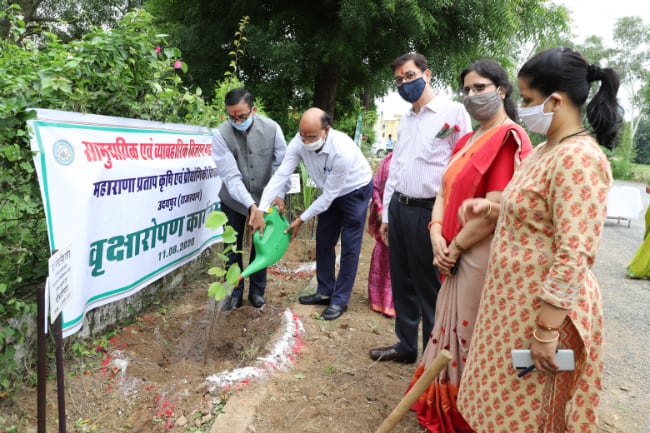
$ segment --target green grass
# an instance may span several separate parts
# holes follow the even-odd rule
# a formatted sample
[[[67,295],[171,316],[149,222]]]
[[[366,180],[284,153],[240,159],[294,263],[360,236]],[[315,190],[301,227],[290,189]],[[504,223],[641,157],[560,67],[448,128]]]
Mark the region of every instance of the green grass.
[[[640,182],[650,184],[650,165],[641,164],[637,164],[631,163],[631,169],[633,176],[631,180]]]

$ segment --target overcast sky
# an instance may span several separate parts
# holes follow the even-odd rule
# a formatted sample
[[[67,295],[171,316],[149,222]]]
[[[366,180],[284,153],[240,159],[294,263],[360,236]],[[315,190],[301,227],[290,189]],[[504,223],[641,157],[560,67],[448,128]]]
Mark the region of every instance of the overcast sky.
[[[564,5],[569,9],[572,20],[573,31],[577,37],[576,42],[583,43],[588,36],[595,35],[602,37],[605,45],[611,46],[614,25],[617,19],[629,16],[641,16],[646,24],[650,24],[650,5],[643,0],[553,0],[554,3]],[[391,92],[382,102],[378,103],[379,109],[384,111],[385,117],[392,117],[393,114],[406,112],[410,105],[404,101],[395,93]]]
[[[642,0],[554,0],[554,3],[564,5],[568,9],[573,20],[574,32],[578,37],[578,42],[582,43],[586,37],[593,35],[601,36],[606,44],[611,46],[614,25],[618,18],[633,16],[643,17],[646,22],[650,11],[650,8],[646,2]]]

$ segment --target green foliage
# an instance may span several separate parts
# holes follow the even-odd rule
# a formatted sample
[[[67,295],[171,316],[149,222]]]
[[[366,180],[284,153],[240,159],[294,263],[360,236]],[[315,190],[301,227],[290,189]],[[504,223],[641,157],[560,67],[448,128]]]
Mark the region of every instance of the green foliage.
[[[635,150],[630,138],[631,132],[630,122],[626,122],[623,126],[619,144],[611,154],[612,156],[610,160],[612,168],[613,175],[615,179],[631,180],[633,176],[632,165],[635,154]]]
[[[633,167],[632,158],[633,160],[634,150],[629,143],[630,127],[630,123],[625,123],[620,137],[619,138],[619,144],[613,151],[603,147],[601,149],[608,157],[611,166],[613,178],[621,180],[637,180]]]
[[[12,0],[23,8],[23,18],[28,32],[38,31],[43,22],[56,22],[52,29],[61,39],[66,40],[78,39],[84,34],[90,32],[95,27],[115,27],[123,16],[128,12],[140,7],[144,4],[144,0],[78,0],[74,1],[64,0]]]
[[[606,47],[601,38],[594,36],[587,38],[584,45],[579,47],[589,61],[596,64],[606,65],[617,71],[621,78],[621,85],[618,96],[619,100],[626,98],[626,111],[625,116],[629,123],[629,131],[618,141],[623,148],[623,153],[619,154],[620,161],[616,162],[624,176],[629,176],[629,164],[633,159],[634,144],[642,119],[647,116],[648,96],[648,77],[647,70],[650,65],[650,48],[647,42],[650,37],[650,25],[645,24],[641,17],[623,17],[616,21],[613,34],[614,48]]]
[[[643,116],[640,122],[635,139],[636,144],[635,146],[636,154],[634,160],[634,162],[641,164],[650,164],[650,118],[647,116]]]
[[[245,53],[242,48],[242,44],[248,39],[244,35],[244,30],[248,24],[250,20],[249,16],[244,16],[239,22],[238,29],[235,33],[235,40],[233,41],[234,49],[227,54],[232,57],[228,66],[233,70],[224,72],[224,76],[227,77],[231,76],[238,77],[238,58]]]
[[[418,50],[427,56],[436,84],[457,87],[457,73],[474,59],[486,57],[501,61],[508,67],[518,64],[534,50],[557,41],[560,35],[568,31],[568,17],[566,9],[542,0],[503,0],[480,2],[475,0],[443,1],[420,0],[404,2],[380,0],[316,0],[308,2],[215,2],[211,0],[150,0],[147,4],[164,22],[193,66],[192,82],[204,88],[212,86],[217,78],[230,69],[230,44],[225,43],[238,28],[242,17],[251,17],[247,29],[246,55],[238,59],[238,76],[256,96],[272,103],[268,108],[270,116],[280,124],[284,131],[295,131],[295,114],[323,100],[322,108],[334,112],[335,119],[356,113],[355,100],[371,101],[387,92],[391,85],[389,64],[398,54]],[[368,109],[375,108],[369,101]]]
[[[650,165],[646,164],[631,164],[632,177],[631,180],[634,181],[646,184],[646,185],[650,185]]]
[[[183,85],[181,77],[187,67],[183,60],[181,51],[168,45],[166,36],[156,31],[153,18],[142,10],[127,14],[113,30],[96,28],[79,40],[63,44],[54,33],[44,31],[31,39],[16,5],[8,6],[3,1],[0,5],[0,21],[5,24],[7,37],[0,40],[0,290],[5,300],[0,306],[0,387],[0,393],[12,390],[14,381],[22,377],[14,357],[14,345],[24,341],[26,330],[24,326],[10,325],[18,318],[35,311],[36,287],[43,284],[47,273],[48,246],[46,226],[40,191],[33,164],[26,121],[34,116],[33,107],[180,123],[210,126],[218,120],[216,114],[224,109],[205,101],[199,88],[191,91]]]
[[[301,191],[303,202],[303,206],[302,211],[306,210],[313,202],[318,196],[319,190],[317,186],[313,182],[304,163],[300,162],[299,166],[299,170],[301,182]]]

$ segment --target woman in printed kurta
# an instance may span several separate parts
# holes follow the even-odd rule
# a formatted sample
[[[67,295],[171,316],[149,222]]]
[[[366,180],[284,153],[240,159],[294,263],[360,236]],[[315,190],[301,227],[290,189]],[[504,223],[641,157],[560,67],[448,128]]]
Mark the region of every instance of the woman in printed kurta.
[[[601,298],[597,282],[591,270],[598,249],[606,211],[607,194],[611,184],[611,172],[608,161],[598,145],[611,146],[620,125],[620,115],[615,97],[619,82],[615,71],[591,65],[578,53],[568,48],[555,48],[541,53],[529,60],[519,72],[518,80],[522,101],[520,116],[530,131],[546,135],[547,140],[536,148],[522,163],[504,192],[492,245],[485,285],[474,334],[457,401],[460,412],[475,432],[554,432],[598,432],[597,408],[602,387],[602,366],[603,322]],[[511,349],[530,349],[535,368],[520,378],[512,366]],[[559,371],[554,355],[557,348],[573,349],[575,356],[575,370]],[[598,141],[594,140],[583,125],[581,113],[593,81],[602,82],[599,91],[587,107],[587,118]],[[484,213],[487,203],[473,199],[464,203],[460,212],[467,216]]]
[[[368,293],[370,308],[374,311],[381,313],[388,317],[395,317],[395,312],[392,295],[388,247],[383,243],[379,230],[383,208],[383,197],[384,189],[388,176],[390,163],[393,154],[391,150],[382,161],[373,179],[373,188],[368,216],[368,232],[375,238],[376,242],[371,257],[368,280]]]
[[[519,163],[532,149],[528,135],[514,121],[517,117],[516,105],[511,98],[513,88],[504,69],[494,61],[482,60],[472,63],[460,73],[460,83],[464,104],[470,115],[479,122],[479,127],[459,140],[455,146],[433,209],[429,230],[436,265],[445,278],[438,295],[434,326],[420,364],[412,378],[414,384],[442,349],[447,349],[454,357],[413,406],[421,426],[433,433],[472,432],[456,409],[455,399],[469,347],[482,291],[494,224],[483,216],[461,226],[458,216],[458,209],[465,199],[475,197],[486,198],[496,204]]]

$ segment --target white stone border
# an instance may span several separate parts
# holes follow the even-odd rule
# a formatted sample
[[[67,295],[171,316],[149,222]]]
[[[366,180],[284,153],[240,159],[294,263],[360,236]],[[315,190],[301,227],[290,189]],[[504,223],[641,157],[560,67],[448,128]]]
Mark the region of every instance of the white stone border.
[[[244,367],[211,375],[206,378],[206,383],[208,390],[212,393],[218,393],[223,390],[230,390],[246,385],[253,379],[259,379],[267,377],[274,371],[288,368],[296,360],[296,355],[303,347],[302,337],[304,334],[304,328],[302,323],[298,316],[288,308],[283,312],[284,330],[281,336],[274,345],[272,350],[265,356],[257,358],[253,366]]]

